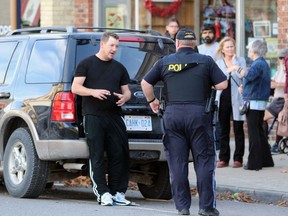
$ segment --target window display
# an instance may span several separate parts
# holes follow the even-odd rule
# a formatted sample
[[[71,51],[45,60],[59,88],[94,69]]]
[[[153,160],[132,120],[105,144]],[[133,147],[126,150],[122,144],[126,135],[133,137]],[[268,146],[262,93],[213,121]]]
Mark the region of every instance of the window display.
[[[269,64],[271,69],[272,75],[276,72],[277,66],[277,54],[278,50],[277,47],[278,43],[277,36],[278,33],[277,28],[277,11],[276,0],[246,0],[245,3],[245,43],[246,45],[251,41],[259,38],[266,41],[268,49],[268,51],[265,57],[266,60]],[[247,52],[246,55],[247,57]]]
[[[233,38],[235,38],[235,15],[236,11],[235,6],[235,0],[230,0],[229,2],[226,0],[209,0],[205,8],[204,6],[203,15],[204,18],[203,25],[212,25],[215,27],[216,33],[216,37],[218,41],[225,36],[229,36]]]
[[[278,46],[277,37],[278,32],[277,19],[277,9],[276,0],[244,0],[245,26],[245,40],[242,44],[246,47],[250,41],[257,39],[265,40],[267,43],[268,51],[265,57],[270,66],[273,75],[275,73],[277,66],[277,44]],[[216,31],[215,34],[218,42],[225,36],[229,36],[237,40],[236,30],[236,0],[207,0],[203,1],[202,10],[202,14],[203,20],[202,25],[206,25],[209,24],[214,26]],[[247,61],[249,67],[251,60],[247,56],[247,49],[245,49],[245,54]]]

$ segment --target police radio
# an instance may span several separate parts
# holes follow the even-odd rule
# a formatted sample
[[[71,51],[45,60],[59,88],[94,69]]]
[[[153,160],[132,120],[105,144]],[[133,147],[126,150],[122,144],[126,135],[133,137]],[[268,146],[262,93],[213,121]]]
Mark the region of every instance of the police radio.
[[[212,89],[211,92],[210,96],[207,100],[205,110],[206,113],[212,112],[214,107],[215,103],[216,90]]]
[[[158,114],[158,117],[162,118],[163,115],[165,110],[166,105],[165,100],[165,99],[162,95],[162,90],[164,89],[160,88],[160,92],[159,99],[160,105],[159,110],[157,114]]]
[[[218,105],[217,101],[215,101],[216,94],[216,90],[212,88],[210,96],[207,100],[205,110],[206,113],[212,113],[212,125],[215,126],[217,121],[218,115]]]

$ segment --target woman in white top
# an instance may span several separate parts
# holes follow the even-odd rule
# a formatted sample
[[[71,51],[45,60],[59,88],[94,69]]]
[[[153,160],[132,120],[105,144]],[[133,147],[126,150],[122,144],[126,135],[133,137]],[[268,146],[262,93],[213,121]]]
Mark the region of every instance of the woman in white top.
[[[270,119],[277,118],[284,105],[284,89],[286,76],[285,67],[285,63],[284,61],[285,57],[288,53],[288,49],[282,49],[278,54],[278,65],[277,70],[275,74],[271,79],[271,88],[274,89],[274,93],[272,102],[268,105],[265,111],[264,118],[264,127],[266,131],[268,137],[268,125],[267,121]],[[277,135],[276,138],[276,142],[272,145],[271,152],[275,153],[279,153],[278,144],[282,137]]]
[[[245,144],[245,137],[244,133],[243,124],[245,119],[245,115],[240,115],[239,111],[239,107],[243,104],[241,95],[238,91],[238,87],[242,84],[242,77],[238,71],[241,70],[246,70],[246,63],[244,57],[237,57],[235,54],[235,40],[230,37],[224,37],[220,42],[218,47],[216,51],[217,60],[216,62],[217,64],[227,77],[228,81],[228,88],[222,91],[218,91],[216,97],[218,101],[219,105],[219,121],[222,129],[220,142],[221,144],[219,158],[220,161],[216,164],[218,168],[226,167],[229,165],[230,155],[230,122],[232,117],[233,122],[233,126],[235,137],[235,149],[233,157],[234,162],[233,165],[234,168],[242,167]]]

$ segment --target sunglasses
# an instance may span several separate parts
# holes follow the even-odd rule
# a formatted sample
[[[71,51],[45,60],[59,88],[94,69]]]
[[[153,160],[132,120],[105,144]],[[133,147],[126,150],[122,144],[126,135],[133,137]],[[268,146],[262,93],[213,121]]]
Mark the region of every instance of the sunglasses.
[[[286,57],[280,57],[277,59],[282,60]]]

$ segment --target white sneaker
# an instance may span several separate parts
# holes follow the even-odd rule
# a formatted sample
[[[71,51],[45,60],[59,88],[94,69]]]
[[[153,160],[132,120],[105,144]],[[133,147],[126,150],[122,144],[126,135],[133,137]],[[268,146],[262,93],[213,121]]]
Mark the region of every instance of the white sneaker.
[[[117,192],[113,197],[114,204],[117,205],[126,206],[131,204],[132,203],[125,198],[125,194],[123,193],[121,193]]]
[[[101,197],[101,200],[100,205],[105,206],[112,206],[113,204],[113,198],[112,200],[113,196],[108,192],[104,193]]]

